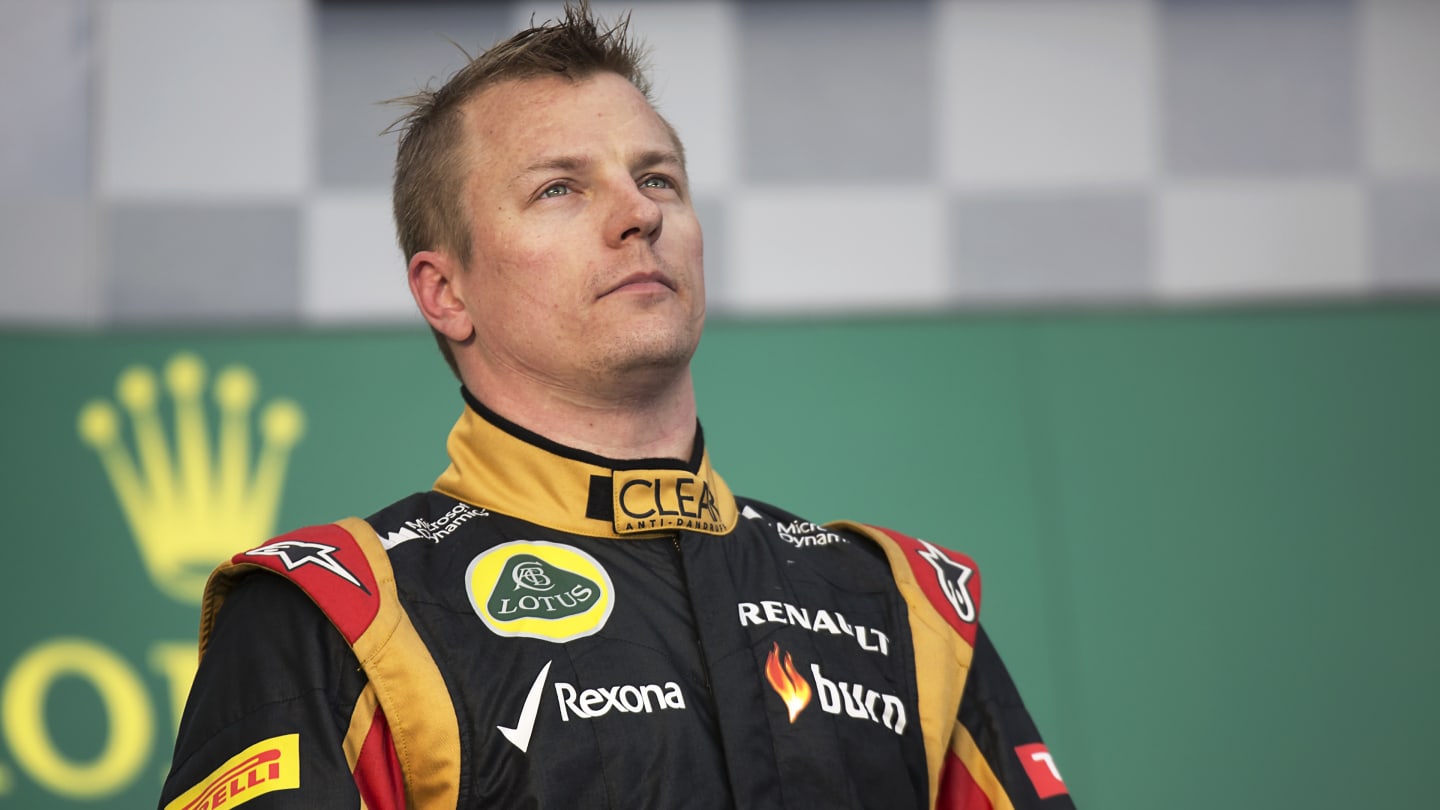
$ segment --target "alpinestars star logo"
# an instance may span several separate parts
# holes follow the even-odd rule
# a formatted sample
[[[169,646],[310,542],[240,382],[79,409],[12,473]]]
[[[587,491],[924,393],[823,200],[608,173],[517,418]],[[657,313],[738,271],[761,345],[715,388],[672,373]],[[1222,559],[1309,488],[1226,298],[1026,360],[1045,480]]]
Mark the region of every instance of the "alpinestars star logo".
[[[941,550],[929,542],[920,540],[925,549],[917,552],[935,571],[940,588],[960,619],[967,623],[973,623],[976,618],[976,607],[967,586],[974,573],[972,568],[954,561]]]
[[[316,565],[346,580],[368,594],[368,589],[342,564],[331,555],[339,550],[337,547],[319,543],[297,540],[282,540],[245,552],[246,556],[273,556],[279,558],[288,570],[293,571],[304,565]]]

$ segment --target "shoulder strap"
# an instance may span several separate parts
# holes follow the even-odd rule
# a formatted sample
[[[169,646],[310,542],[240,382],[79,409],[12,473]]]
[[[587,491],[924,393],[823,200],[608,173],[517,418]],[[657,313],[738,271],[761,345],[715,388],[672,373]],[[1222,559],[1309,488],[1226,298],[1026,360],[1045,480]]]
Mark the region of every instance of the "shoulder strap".
[[[259,547],[238,554],[215,570],[207,584],[201,612],[200,655],[204,653],[216,616],[227,594],[243,575],[263,569],[285,577],[303,589],[349,643],[369,679],[379,706],[375,716],[377,738],[389,736],[404,779],[408,807],[456,806],[458,799],[460,760],[458,719],[438,666],[401,605],[387,552],[369,524],[357,518],[348,518],[333,524],[310,527],[282,535]]]
[[[904,588],[918,588],[937,614],[973,648],[975,642],[981,595],[981,579],[975,562],[967,555],[885,528],[850,522],[841,522],[831,525],[859,532],[880,544],[885,549],[898,583]]]
[[[970,557],[891,530],[848,521],[829,523],[826,527],[844,530],[866,537],[882,548],[889,562],[899,592],[907,605],[915,661],[918,703],[927,761],[931,805],[935,805],[957,721],[959,707],[974,653],[980,600],[980,576]]]
[[[382,594],[376,571],[356,539],[337,523],[299,529],[270,540],[258,547],[236,554],[213,573],[207,584],[202,605],[200,633],[200,653],[203,657],[219,610],[228,594],[241,577],[257,569],[268,570],[285,577],[298,586],[321,608],[352,647],[374,622],[380,612]],[[389,575],[389,565],[386,559],[379,574]]]

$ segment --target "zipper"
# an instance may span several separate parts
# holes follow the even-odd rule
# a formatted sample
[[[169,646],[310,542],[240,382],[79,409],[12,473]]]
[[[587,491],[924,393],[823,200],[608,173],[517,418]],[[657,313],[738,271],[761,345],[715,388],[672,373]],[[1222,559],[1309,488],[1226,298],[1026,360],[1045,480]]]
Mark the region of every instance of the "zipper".
[[[675,550],[677,567],[680,574],[680,581],[684,584],[686,602],[690,611],[689,619],[694,630],[693,639],[699,655],[700,670],[704,687],[711,696],[713,703],[713,690],[710,678],[709,668],[703,642],[700,636],[700,625],[691,590],[683,552],[680,545],[678,532],[670,533],[670,541]]]

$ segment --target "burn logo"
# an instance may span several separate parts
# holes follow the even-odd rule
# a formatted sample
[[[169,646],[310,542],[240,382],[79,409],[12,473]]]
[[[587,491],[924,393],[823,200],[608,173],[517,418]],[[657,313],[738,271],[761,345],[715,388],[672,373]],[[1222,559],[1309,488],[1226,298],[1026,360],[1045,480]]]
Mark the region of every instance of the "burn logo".
[[[818,698],[818,705],[824,713],[839,717],[847,717],[876,723],[898,735],[903,735],[907,725],[906,705],[899,697],[876,690],[862,684],[827,678],[818,664],[810,664],[811,679],[807,680],[795,667],[792,656],[787,652],[783,654],[778,644],[773,642],[772,650],[766,660],[765,671],[767,681],[785,705],[792,725],[809,705],[813,696]]]
[[[791,655],[786,652],[782,663],[779,645],[775,643],[766,661],[765,671],[768,682],[786,706],[789,716],[789,721],[792,725],[811,700],[812,692],[810,685],[796,669]]]

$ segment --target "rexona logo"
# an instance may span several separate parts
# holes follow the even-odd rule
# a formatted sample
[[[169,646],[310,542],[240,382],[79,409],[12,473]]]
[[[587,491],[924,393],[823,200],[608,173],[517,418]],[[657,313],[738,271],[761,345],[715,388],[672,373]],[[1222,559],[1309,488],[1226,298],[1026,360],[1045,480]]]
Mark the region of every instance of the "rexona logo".
[[[125,523],[108,537],[56,538],[85,543],[117,542],[124,554],[136,548],[152,586],[186,615],[197,606],[209,571],[232,554],[258,545],[272,535],[290,454],[305,432],[301,406],[286,399],[262,400],[256,374],[243,366],[229,365],[212,377],[200,357],[184,351],[171,357],[160,370],[136,364],[120,370],[112,397],[99,397],[79,407],[76,423],[77,438],[95,453]],[[115,643],[66,632],[39,639],[0,666],[0,728],[5,756],[0,765],[0,807],[40,794],[44,797],[25,806],[109,805],[112,798],[154,778],[169,760],[174,731],[196,671],[196,642],[193,632],[180,639],[147,637],[142,625],[124,639],[126,649],[141,648],[136,658],[118,651]],[[209,806],[237,805],[239,791],[269,780],[272,771],[268,761],[259,770],[245,771],[213,789]],[[78,687],[93,695],[88,721],[75,723],[56,704],[61,691]],[[87,592],[55,588],[55,603],[84,601]],[[50,528],[63,532],[63,521]]]
[[[686,708],[683,694],[676,682],[671,681],[664,684],[626,685],[579,690],[572,684],[556,682],[555,689],[561,712],[562,720],[568,722],[571,715],[584,719],[594,719],[615,711],[623,714],[638,713],[648,714],[658,710]]]
[[[765,669],[767,680],[785,705],[792,725],[810,703],[812,695],[817,697],[820,709],[827,714],[865,720],[881,725],[899,735],[903,734],[907,724],[905,705],[899,697],[881,692],[861,684],[825,677],[819,664],[811,664],[809,668],[811,677],[808,681],[796,668],[789,652],[783,654],[777,642],[767,658]]]
[[[613,583],[604,568],[589,554],[568,545],[541,541],[515,541],[500,545],[474,558],[468,568],[466,576],[467,590],[472,606],[488,628],[500,636],[533,638],[557,642],[564,642],[594,634],[604,626],[613,608]]]
[[[115,398],[129,419],[134,452],[123,443],[121,410],[103,398],[86,403],[78,417],[78,434],[98,455],[153,582],[162,593],[187,604],[198,604],[208,575],[217,564],[240,550],[255,547],[273,534],[289,453],[304,434],[304,415],[296,402],[280,399],[269,401],[259,414],[260,444],[258,455],[252,459],[252,416],[258,400],[258,384],[252,370],[232,364],[217,375],[210,392],[218,409],[218,427],[212,430],[204,397],[207,380],[206,368],[198,356],[181,352],[170,359],[163,370],[164,389],[173,400],[174,430],[168,437],[161,416],[161,385],[151,368],[133,365],[119,374]]]
[[[299,734],[290,734],[265,740],[250,747],[231,758],[203,780],[166,806],[165,810],[212,810],[223,807],[236,807],[271,792],[298,788],[300,784]]]
[[[628,685],[581,689],[570,683],[557,682],[554,686],[562,721],[569,723],[572,717],[587,720],[602,717],[612,712],[624,714],[649,714],[657,711],[687,708],[683,693],[677,683],[671,681],[664,684]],[[542,691],[553,661],[546,663],[537,676],[528,692],[517,723],[513,727],[497,726],[502,735],[522,752],[527,752],[539,712]]]

